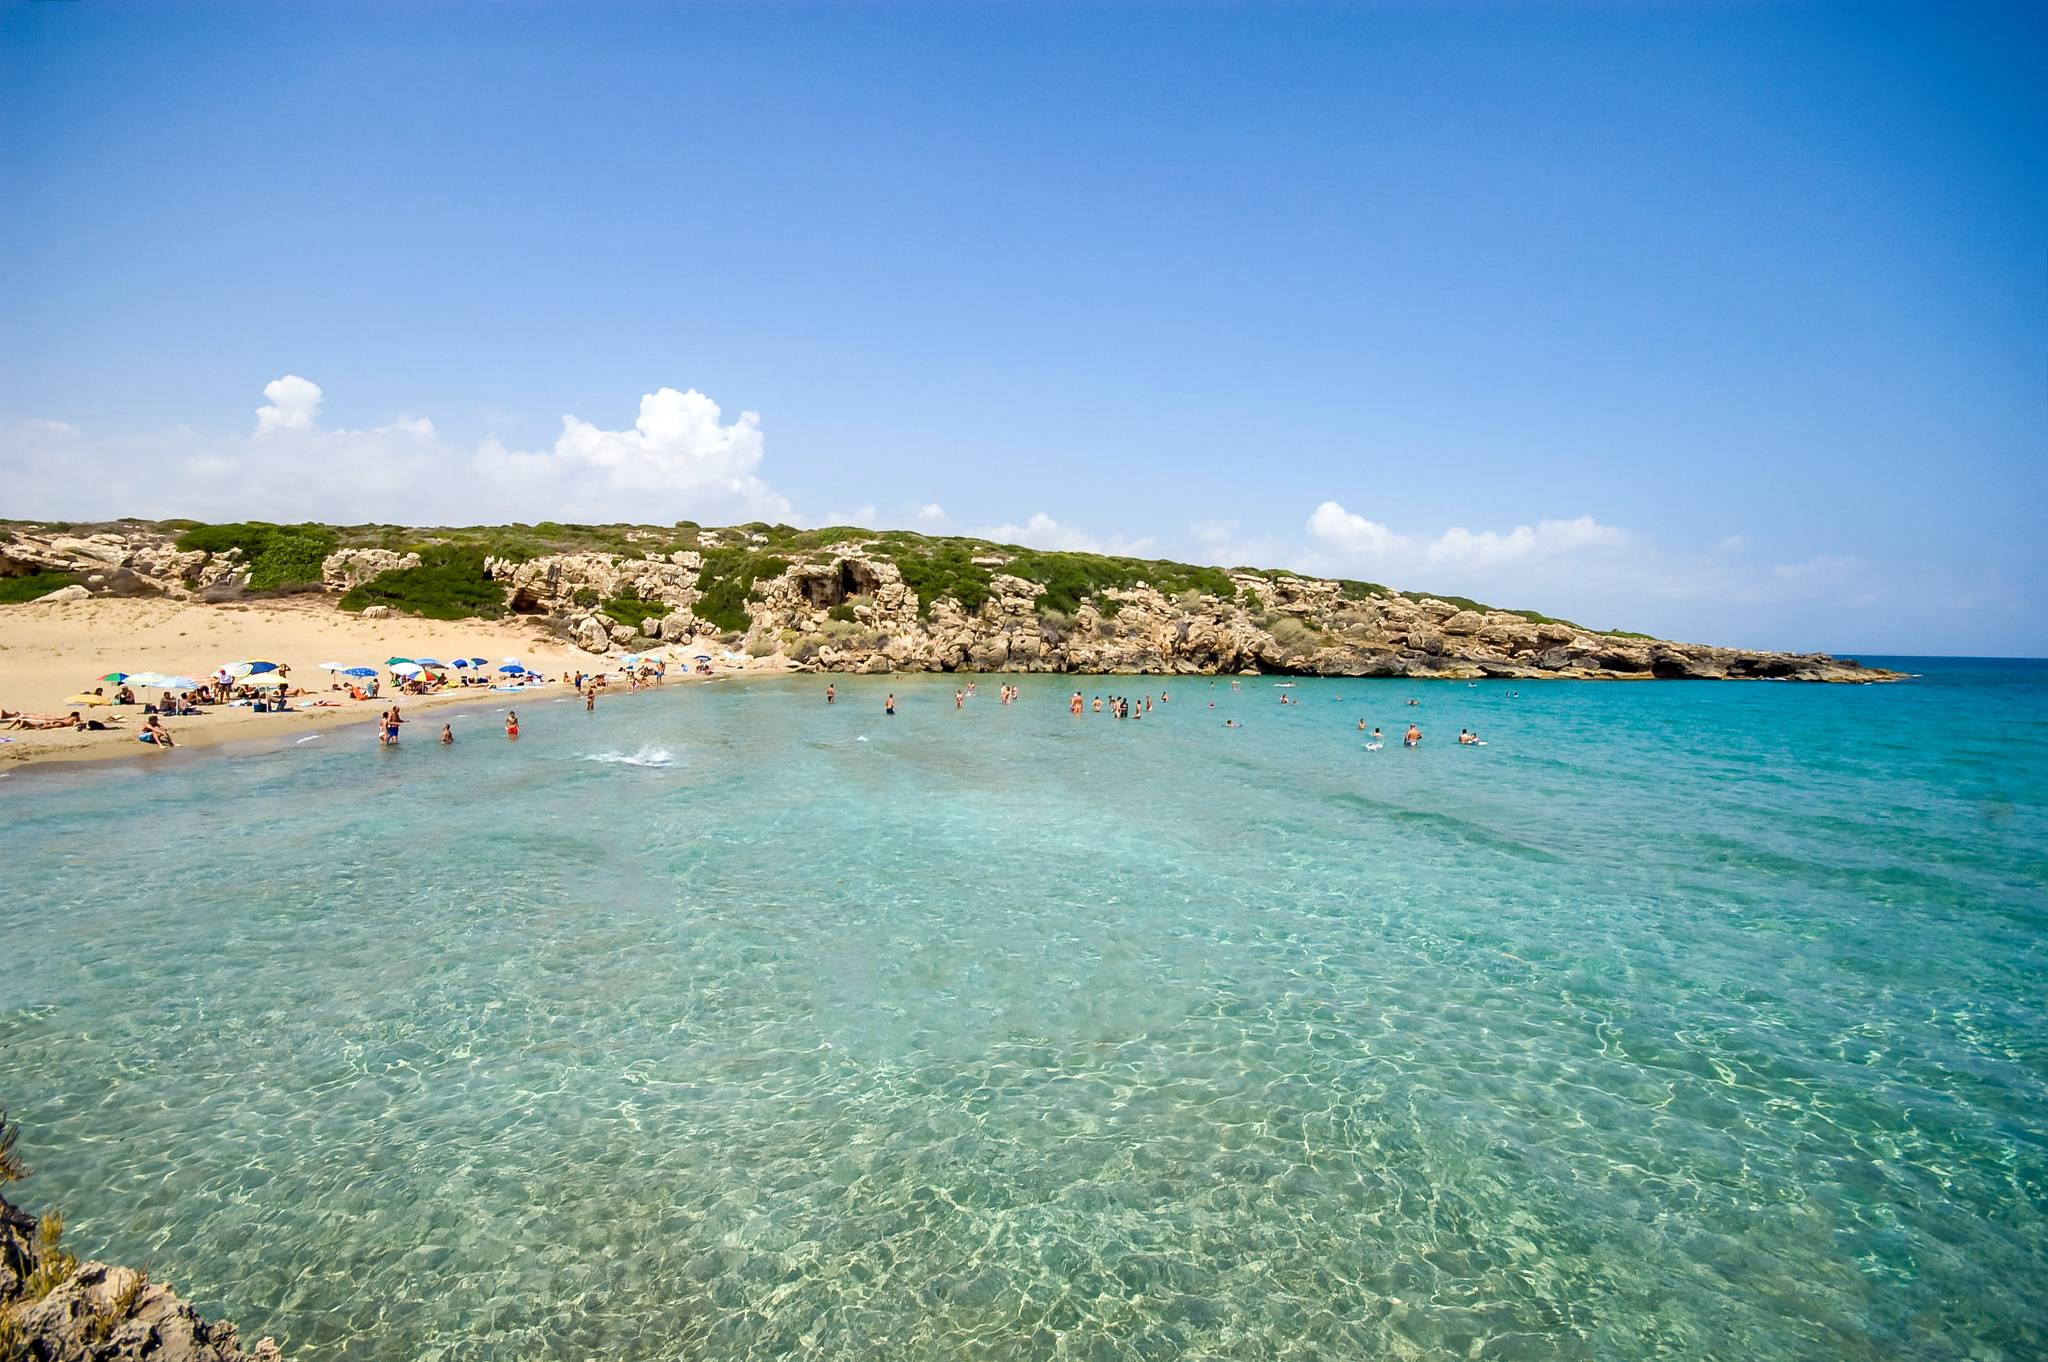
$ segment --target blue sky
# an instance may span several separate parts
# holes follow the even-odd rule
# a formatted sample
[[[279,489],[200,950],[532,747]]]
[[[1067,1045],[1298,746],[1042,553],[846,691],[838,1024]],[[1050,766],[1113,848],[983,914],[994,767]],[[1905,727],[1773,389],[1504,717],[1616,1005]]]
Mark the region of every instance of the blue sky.
[[[2048,653],[2048,176],[2048,10],[1975,5],[230,5],[0,2],[0,515],[370,519],[837,519],[1341,573],[1693,639],[1879,652]]]

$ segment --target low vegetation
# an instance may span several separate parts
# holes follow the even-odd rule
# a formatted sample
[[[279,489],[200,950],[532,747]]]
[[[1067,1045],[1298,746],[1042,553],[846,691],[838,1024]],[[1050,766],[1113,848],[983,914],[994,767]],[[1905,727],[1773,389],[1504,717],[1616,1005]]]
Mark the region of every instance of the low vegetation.
[[[421,558],[420,566],[384,572],[347,592],[340,601],[341,608],[357,612],[376,604],[429,619],[499,618],[506,612],[505,588],[484,571],[485,554],[480,548],[442,544],[414,545]]]
[[[697,583],[700,596],[693,609],[697,616],[725,632],[744,632],[750,627],[752,618],[747,605],[759,580],[777,576],[789,567],[789,560],[774,554],[736,547],[705,551]]]
[[[73,574],[50,571],[42,571],[21,576],[0,578],[0,604],[16,604],[31,601],[78,582],[79,578]]]
[[[322,582],[322,563],[341,543],[336,530],[317,524],[279,525],[262,522],[197,525],[181,534],[175,544],[182,551],[203,551],[217,555],[238,551],[247,568],[247,586],[254,591],[287,591],[319,588]]]
[[[646,619],[663,617],[669,613],[669,607],[661,601],[629,596],[618,596],[607,600],[599,607],[606,616],[633,629],[639,629]]]

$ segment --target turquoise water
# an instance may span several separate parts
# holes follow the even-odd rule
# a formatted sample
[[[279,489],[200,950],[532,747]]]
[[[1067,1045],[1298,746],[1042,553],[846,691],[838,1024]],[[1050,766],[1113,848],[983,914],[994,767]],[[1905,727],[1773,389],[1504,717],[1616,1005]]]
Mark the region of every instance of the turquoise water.
[[[682,686],[600,705],[522,703],[525,737],[508,745],[489,715],[456,720],[461,742],[377,751],[367,727],[284,748],[0,780],[8,891],[0,970],[0,1095],[25,1123],[29,1203],[63,1205],[77,1249],[153,1268],[199,1302],[307,1358],[2041,1358],[2048,1343],[2048,665],[1924,662],[1925,679],[1891,687],[1306,681],[1292,691],[1184,679],[1146,720],[1069,719],[1059,678],[1024,677],[1021,703],[951,709],[951,679],[895,679],[902,715],[881,715],[885,679],[843,678],[829,710],[815,680]],[[1362,751],[1358,715],[1393,733],[1418,718],[1424,748]],[[1135,691],[1135,678],[1089,679],[1087,693]]]

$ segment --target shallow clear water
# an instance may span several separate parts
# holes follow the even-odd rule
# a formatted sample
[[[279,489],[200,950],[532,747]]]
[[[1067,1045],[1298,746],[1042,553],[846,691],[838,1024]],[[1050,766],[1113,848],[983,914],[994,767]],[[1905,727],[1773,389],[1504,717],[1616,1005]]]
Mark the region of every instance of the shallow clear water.
[[[1019,705],[999,707],[993,678],[956,714],[949,679],[896,679],[903,714],[881,715],[885,679],[842,678],[830,710],[816,681],[684,685],[599,706],[529,701],[516,746],[485,715],[457,721],[459,744],[377,751],[366,727],[275,750],[0,780],[8,915],[0,948],[0,1095],[25,1123],[30,1205],[62,1204],[79,1250],[153,1268],[201,1304],[310,1358],[2039,1358],[2048,1345],[2048,666],[1924,662],[1925,680],[1891,687],[1487,683],[1180,681],[1149,719],[1068,718],[1060,679],[1027,676]],[[1362,751],[1361,713],[1393,734],[1418,717],[1426,746]],[[1088,694],[1135,691],[1136,679],[1088,679]]]

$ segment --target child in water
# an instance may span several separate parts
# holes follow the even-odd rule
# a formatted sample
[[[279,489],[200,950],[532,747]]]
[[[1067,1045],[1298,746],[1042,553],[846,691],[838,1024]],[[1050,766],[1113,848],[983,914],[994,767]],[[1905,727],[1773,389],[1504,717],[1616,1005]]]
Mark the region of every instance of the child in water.
[[[451,745],[454,741],[451,724],[444,723],[439,740],[442,745]]]

